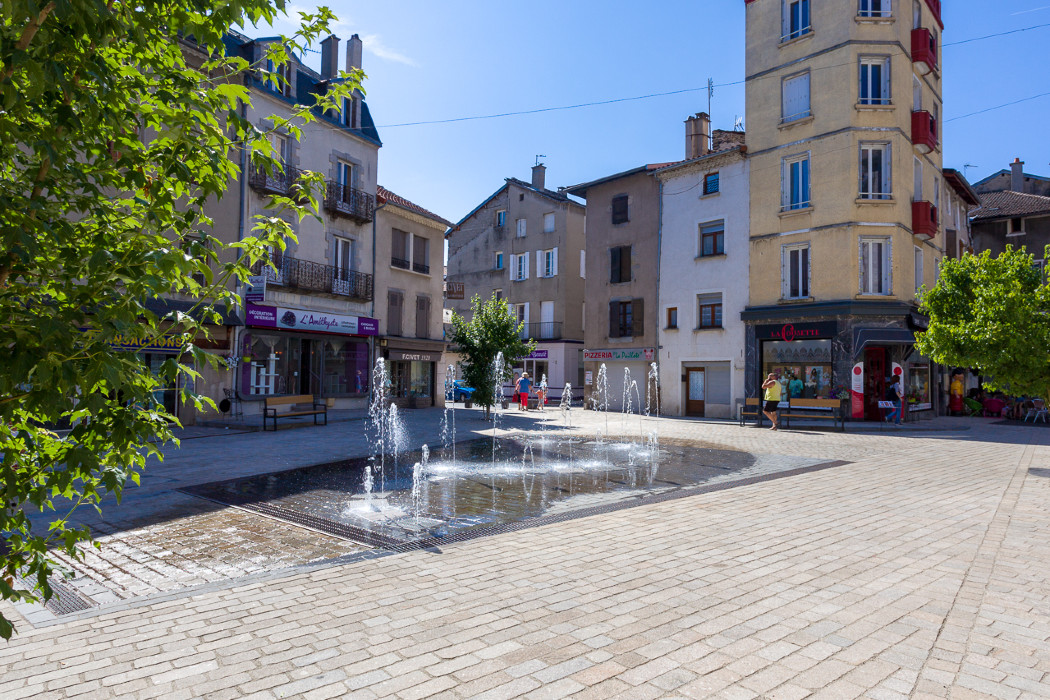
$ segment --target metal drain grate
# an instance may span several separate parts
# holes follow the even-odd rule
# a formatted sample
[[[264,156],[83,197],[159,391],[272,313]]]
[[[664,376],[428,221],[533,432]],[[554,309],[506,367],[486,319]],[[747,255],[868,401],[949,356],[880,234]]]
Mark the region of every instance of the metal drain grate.
[[[70,585],[62,581],[50,580],[53,596],[43,604],[47,610],[57,616],[65,615],[90,609],[96,606],[80,594]],[[19,576],[18,579],[24,588],[31,589],[33,584]]]
[[[510,522],[458,531],[442,537],[431,536],[408,540],[400,540],[330,520],[298,512],[263,502],[228,504],[300,525],[307,526],[325,533],[391,552],[401,553],[430,548],[486,537],[623,510],[640,506],[661,503],[702,494],[717,492],[754,484],[849,465],[850,461],[836,460],[798,468],[738,479],[717,484],[678,488],[610,503]]]

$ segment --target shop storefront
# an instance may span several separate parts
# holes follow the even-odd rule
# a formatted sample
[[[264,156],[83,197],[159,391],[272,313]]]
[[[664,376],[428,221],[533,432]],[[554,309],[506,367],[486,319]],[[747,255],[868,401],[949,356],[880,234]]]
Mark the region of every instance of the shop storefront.
[[[585,405],[590,406],[592,397],[597,387],[601,366],[605,365],[608,388],[608,405],[610,410],[617,411],[623,410],[624,397],[629,395],[635,406],[645,406],[647,393],[650,389],[648,380],[651,363],[656,362],[656,348],[652,347],[632,348],[584,349],[583,354],[585,370]],[[637,394],[631,386],[624,386],[628,381],[636,386]]]
[[[444,380],[438,376],[445,344],[438,342],[390,337],[382,340],[381,353],[387,361],[390,384],[390,393],[395,402],[402,407],[417,408],[443,405],[436,387],[443,386]]]
[[[782,388],[781,396],[785,398],[838,398],[833,375],[834,362],[833,339],[837,331],[837,323],[833,321],[808,323],[765,325],[756,325],[755,330],[760,347],[760,378],[764,379],[771,372],[777,376]]]
[[[247,308],[247,328],[241,337],[239,391],[242,398],[248,400],[275,395],[311,394],[319,398],[358,398],[368,396],[371,373],[369,337],[377,335],[378,324],[374,319],[271,306],[264,306],[248,303]]]

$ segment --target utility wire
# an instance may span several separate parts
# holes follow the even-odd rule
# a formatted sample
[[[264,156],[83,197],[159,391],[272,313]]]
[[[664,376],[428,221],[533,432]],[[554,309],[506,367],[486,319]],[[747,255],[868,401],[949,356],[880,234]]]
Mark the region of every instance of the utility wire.
[[[942,48],[945,47],[960,45],[982,40],[1028,31],[1041,28],[1050,27],[1050,23],[1035,25],[983,36],[946,43],[942,43]]]

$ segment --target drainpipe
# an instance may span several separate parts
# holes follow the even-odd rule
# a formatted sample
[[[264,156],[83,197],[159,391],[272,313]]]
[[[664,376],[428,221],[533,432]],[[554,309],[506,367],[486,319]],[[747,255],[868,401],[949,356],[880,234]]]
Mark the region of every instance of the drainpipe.
[[[662,347],[660,340],[659,332],[661,324],[660,307],[660,276],[662,252],[662,220],[663,198],[664,182],[658,178],[658,194],[659,198],[658,205],[657,248],[656,291],[656,301],[653,315],[656,320],[656,347],[657,369],[658,373],[661,366],[659,351]],[[659,415],[660,407],[661,398],[658,394],[657,398],[657,409]],[[661,387],[664,382],[660,382]]]

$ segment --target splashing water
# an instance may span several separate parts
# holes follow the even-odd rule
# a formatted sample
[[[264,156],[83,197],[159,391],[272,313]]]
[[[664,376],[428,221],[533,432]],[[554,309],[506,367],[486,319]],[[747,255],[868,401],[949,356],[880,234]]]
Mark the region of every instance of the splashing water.
[[[566,427],[571,429],[571,415],[570,415],[572,400],[572,384],[567,382],[564,387],[559,405],[559,409]]]
[[[630,369],[626,367],[624,369],[623,392],[622,407],[622,426],[621,430],[623,443],[628,443],[628,423],[629,417],[634,411],[634,404],[633,399],[637,396],[639,407],[641,402],[637,382],[632,379]]]
[[[384,359],[377,357],[372,374],[372,393],[368,413],[369,419],[366,425],[366,433],[372,446],[369,462],[365,469],[363,485],[366,505],[371,507],[373,499],[374,472],[378,470],[382,474],[385,469],[385,458],[387,443],[387,422],[386,401],[390,383]]]
[[[412,498],[412,507],[414,520],[418,523],[421,512],[425,511],[427,506],[426,502],[427,498],[426,489],[426,471],[429,460],[429,448],[427,444],[423,444],[421,452],[421,461],[415,463],[413,467]]]
[[[443,457],[448,460],[451,455],[451,460],[454,464],[456,458],[455,453],[456,432],[455,423],[455,396],[454,392],[455,372],[454,368],[451,364],[446,367],[445,388],[445,394],[446,398],[442,421],[441,432],[443,447]]]
[[[606,363],[601,363],[593,392],[591,398],[593,411],[605,411],[605,427],[604,431],[596,431],[596,441],[601,443],[603,434],[606,438],[609,434],[608,418],[609,398],[607,371]]]

